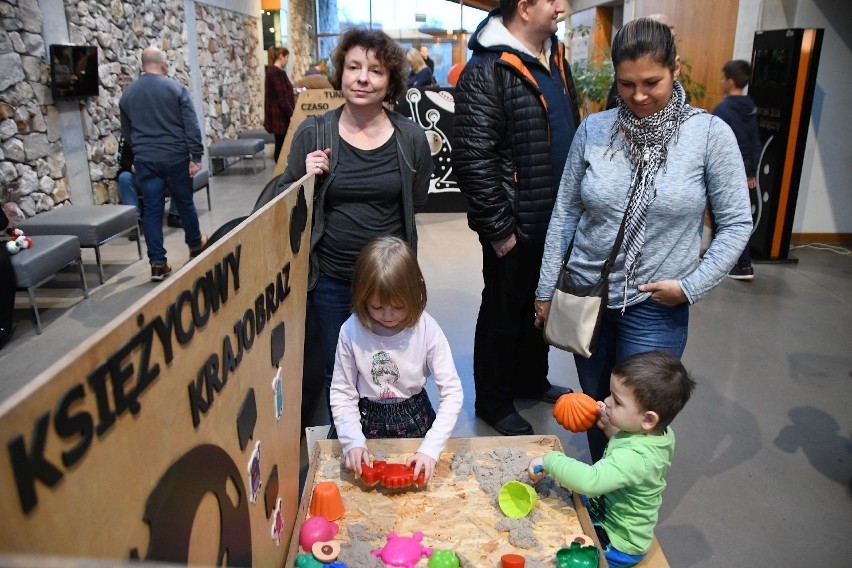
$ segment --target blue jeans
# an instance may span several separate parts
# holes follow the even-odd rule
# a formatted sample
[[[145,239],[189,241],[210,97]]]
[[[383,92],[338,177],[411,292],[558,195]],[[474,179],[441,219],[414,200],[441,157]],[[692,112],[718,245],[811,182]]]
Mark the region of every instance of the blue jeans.
[[[137,221],[143,218],[139,203],[137,190],[136,177],[131,171],[123,171],[118,174],[118,188],[121,202],[126,205],[132,205],[136,207],[137,211]],[[168,215],[180,216],[179,214],[175,200],[170,200],[169,210]]]
[[[336,438],[336,431],[333,426],[333,419],[328,396],[332,379],[335,361],[335,357],[340,328],[352,313],[351,294],[351,282],[331,277],[321,274],[315,288],[308,293],[308,309],[315,320],[319,329],[319,356],[323,359],[327,411],[332,427],[329,433],[329,438]],[[305,356],[317,356],[317,350],[306,344],[305,349]]]
[[[673,307],[668,307],[649,299],[641,303],[627,308],[622,316],[620,308],[606,310],[600,332],[597,348],[589,359],[575,355],[575,363],[582,391],[597,400],[604,400],[610,393],[610,378],[612,370],[616,363],[628,356],[657,349],[667,349],[678,357],[682,356],[687,340],[689,312],[689,303],[683,303]],[[596,463],[602,456],[608,440],[601,430],[592,427],[587,433],[592,461]]]
[[[165,192],[168,187],[172,201],[176,203],[185,235],[185,242],[190,249],[200,247],[202,239],[196,210],[193,199],[193,185],[189,173],[189,162],[187,158],[174,163],[148,163],[135,161],[137,182],[141,188],[144,201],[144,212],[142,225],[147,247],[149,261],[153,264],[162,264],[167,262],[166,253],[163,243],[162,221],[165,205]]]

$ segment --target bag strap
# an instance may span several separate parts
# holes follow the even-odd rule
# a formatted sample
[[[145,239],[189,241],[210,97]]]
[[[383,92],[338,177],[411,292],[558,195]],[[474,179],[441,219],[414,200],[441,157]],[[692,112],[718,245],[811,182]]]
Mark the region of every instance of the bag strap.
[[[315,115],[316,133],[316,149],[320,151],[324,150],[326,146],[326,123],[325,119],[323,115]]]

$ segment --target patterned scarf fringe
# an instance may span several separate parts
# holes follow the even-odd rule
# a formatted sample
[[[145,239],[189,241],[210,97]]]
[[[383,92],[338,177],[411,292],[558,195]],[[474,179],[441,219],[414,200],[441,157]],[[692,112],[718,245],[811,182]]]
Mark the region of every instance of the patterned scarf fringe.
[[[612,158],[618,150],[624,150],[634,168],[626,203],[627,214],[624,239],[626,277],[625,281],[622,312],[626,309],[628,284],[635,282],[643,250],[648,209],[656,196],[655,180],[658,172],[665,168],[669,142],[674,138],[675,144],[680,126],[688,118],[707,111],[687,105],[684,89],[678,81],[674,81],[672,96],[664,108],[645,118],[635,117],[619,95],[618,100],[618,115],[613,127],[608,148]],[[619,130],[623,135],[623,143],[615,146]]]

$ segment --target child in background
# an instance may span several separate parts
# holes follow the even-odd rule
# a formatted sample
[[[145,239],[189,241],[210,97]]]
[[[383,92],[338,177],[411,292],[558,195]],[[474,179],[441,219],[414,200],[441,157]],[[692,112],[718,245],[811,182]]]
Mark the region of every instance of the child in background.
[[[750,64],[743,60],[730,60],[723,67],[722,88],[726,96],[713,110],[713,114],[723,119],[731,128],[735,134],[745,167],[749,190],[756,188],[756,179],[762,147],[759,136],[757,107],[754,102],[744,91],[749,82],[752,71]],[[731,270],[727,277],[739,280],[753,280],[754,275],[748,243],[737,263]]]
[[[414,478],[422,471],[427,482],[431,477],[436,464],[453,430],[463,403],[463,391],[447,339],[435,320],[426,311],[426,286],[414,253],[404,241],[395,237],[382,237],[369,242],[359,255],[354,270],[352,284],[353,315],[341,326],[330,393],[330,404],[338,437],[343,447],[346,467],[361,476],[362,464],[372,465],[365,439],[388,438],[424,438],[417,452],[406,460],[406,465],[414,467]],[[433,376],[441,395],[437,416],[424,387],[429,374]]]
[[[627,356],[613,368],[610,383],[611,394],[602,402],[598,402],[599,416],[598,425],[610,439],[602,459],[591,465],[573,459],[560,452],[551,452],[530,462],[528,472],[531,479],[536,482],[549,472],[562,486],[589,497],[588,507],[610,567],[615,568],[633,566],[642,560],[650,548],[666,482],[664,478],[673,457],[675,438],[669,425],[688,400],[695,384],[677,357],[664,349]]]

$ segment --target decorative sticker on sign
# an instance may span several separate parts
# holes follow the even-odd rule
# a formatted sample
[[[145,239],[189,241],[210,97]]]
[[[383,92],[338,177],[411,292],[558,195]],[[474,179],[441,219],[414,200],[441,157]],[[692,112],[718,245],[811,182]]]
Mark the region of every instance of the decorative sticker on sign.
[[[250,490],[249,499],[251,503],[256,503],[259,491],[261,487],[260,460],[260,441],[256,441],[247,467],[248,473],[248,478]]]
[[[276,502],[272,517],[271,534],[272,539],[276,542],[276,546],[280,546],[280,543],[284,524],[281,511],[282,505],[282,499],[279,497]]]
[[[276,420],[280,420],[281,415],[283,414],[284,406],[283,384],[282,377],[283,370],[280,366],[272,382],[272,389],[274,393],[275,414]]]

